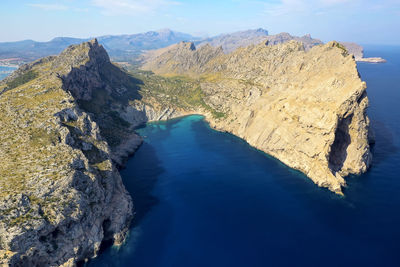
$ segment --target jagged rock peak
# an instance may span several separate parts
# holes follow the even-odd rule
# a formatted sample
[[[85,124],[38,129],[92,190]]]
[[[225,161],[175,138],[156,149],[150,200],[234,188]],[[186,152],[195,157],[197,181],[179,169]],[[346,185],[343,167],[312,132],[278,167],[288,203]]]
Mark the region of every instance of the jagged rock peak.
[[[178,49],[186,49],[194,51],[196,50],[196,47],[193,42],[189,42],[183,41],[181,42],[180,42],[175,46],[177,50]]]
[[[177,44],[165,49],[161,49],[154,53],[150,53],[146,56],[145,60],[144,69],[157,69],[160,67],[165,69],[165,72],[171,72],[182,73],[192,69],[196,72],[200,72],[204,71],[203,67],[210,61],[218,56],[223,55],[222,47],[214,47],[207,44],[197,49],[196,48],[193,42],[181,42]]]
[[[255,30],[256,32],[265,34],[266,35],[270,34],[269,33],[268,30],[261,28],[259,28]]]
[[[86,63],[90,60],[94,60],[99,64],[103,63],[110,62],[109,56],[103,46],[99,44],[96,38],[86,42],[76,45],[72,45],[65,49],[58,57],[57,63],[63,65],[69,65],[72,67],[76,67],[80,65],[84,65]]]

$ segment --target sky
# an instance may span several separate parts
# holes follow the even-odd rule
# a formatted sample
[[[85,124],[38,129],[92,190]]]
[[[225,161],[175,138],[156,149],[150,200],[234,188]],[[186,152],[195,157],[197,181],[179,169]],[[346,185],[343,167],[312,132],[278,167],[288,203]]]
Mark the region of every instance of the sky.
[[[271,34],[283,32],[301,36],[309,33],[314,37],[326,42],[332,40],[357,42],[361,44],[379,44],[400,45],[400,0],[218,0],[58,0],[0,0],[0,42],[30,39],[38,41],[47,41],[58,36],[62,36],[86,38],[104,35],[130,34],[166,28],[203,37],[249,29],[264,28]]]

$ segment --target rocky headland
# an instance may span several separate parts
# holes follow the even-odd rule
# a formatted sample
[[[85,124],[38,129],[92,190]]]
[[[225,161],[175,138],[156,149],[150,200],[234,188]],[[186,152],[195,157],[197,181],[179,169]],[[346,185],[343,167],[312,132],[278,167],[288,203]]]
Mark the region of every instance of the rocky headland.
[[[386,60],[380,57],[364,57],[364,53],[363,48],[361,45],[355,43],[349,42],[342,42],[341,44],[345,46],[349,53],[354,55],[356,61],[360,62],[379,63],[384,63],[387,61]]]
[[[123,185],[118,170],[138,147],[143,139],[135,133],[135,127],[149,121],[164,120],[190,114],[203,114],[214,129],[229,132],[242,138],[251,145],[277,158],[287,165],[304,173],[320,186],[341,194],[345,175],[366,172],[372,157],[369,148],[369,122],[366,112],[368,101],[365,83],[360,80],[354,59],[341,44],[334,42],[305,49],[304,44],[293,40],[283,44],[273,45],[265,41],[226,53],[222,48],[204,44],[198,49],[193,43],[183,42],[148,54],[142,69],[128,73],[111,62],[105,50],[96,40],[68,47],[58,56],[50,56],[22,66],[10,76],[0,83],[0,155],[3,160],[0,170],[0,264],[15,266],[72,266],[96,255],[103,242],[123,243],[133,216],[133,203]]]
[[[197,49],[190,43],[180,43],[156,53],[149,54],[143,69],[152,71],[157,74],[166,76],[181,75],[197,79],[201,88],[205,104],[211,107],[218,116],[206,116],[213,127],[219,130],[230,132],[244,139],[251,145],[277,158],[287,165],[303,172],[317,184],[341,195],[342,187],[346,185],[344,177],[350,174],[359,174],[366,171],[371,162],[368,137],[369,120],[366,114],[368,103],[365,83],[360,79],[354,58],[342,45],[336,42],[331,42],[325,45],[314,46],[307,51],[302,43],[296,41],[270,46],[268,41],[238,49],[231,53],[224,54],[221,47],[215,48],[205,45]]]

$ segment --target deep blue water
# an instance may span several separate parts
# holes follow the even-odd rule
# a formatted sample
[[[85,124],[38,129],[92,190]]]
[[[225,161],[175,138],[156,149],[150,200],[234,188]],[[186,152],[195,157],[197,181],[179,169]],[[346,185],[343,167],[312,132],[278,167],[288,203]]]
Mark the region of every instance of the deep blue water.
[[[1,66],[0,67],[0,80],[4,79],[6,77],[12,73],[16,68],[15,67]]]
[[[400,124],[400,47],[367,47],[366,56],[382,56],[389,61],[384,64],[359,63],[359,72],[368,85],[370,104],[369,114],[376,132],[373,167],[365,174],[357,177],[349,177],[345,197],[340,197],[316,186],[302,174],[285,166],[278,161],[250,147],[243,141],[229,134],[213,131],[198,115],[165,122],[149,124],[138,131],[147,139],[122,172],[123,181],[133,197],[137,214],[128,242],[121,249],[110,248],[88,264],[92,266],[185,267],[194,266],[400,266]]]

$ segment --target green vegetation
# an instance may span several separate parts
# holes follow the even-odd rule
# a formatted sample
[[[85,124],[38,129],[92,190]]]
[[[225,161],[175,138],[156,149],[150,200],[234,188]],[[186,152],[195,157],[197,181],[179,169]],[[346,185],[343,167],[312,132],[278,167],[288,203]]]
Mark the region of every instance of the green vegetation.
[[[211,112],[215,118],[220,118],[225,116],[224,113],[216,111],[204,102],[205,95],[200,86],[201,79],[195,79],[185,76],[177,76],[167,77],[156,75],[150,71],[135,70],[131,72],[134,77],[142,81],[139,92],[143,97],[143,101],[145,102],[149,99],[155,99],[156,102],[164,106],[171,106],[186,110],[194,110],[203,109]]]
[[[349,54],[348,53],[347,49],[342,44],[335,42],[334,47],[336,47],[342,50],[342,54],[345,55]]]
[[[41,147],[41,146],[45,146],[49,144],[54,144],[58,141],[59,135],[54,131],[53,131],[49,133],[46,130],[38,128],[33,128],[35,129],[31,129],[30,134],[30,141],[31,141],[33,145]]]
[[[7,88],[9,89],[13,89],[26,83],[38,77],[38,76],[37,72],[31,70],[17,77],[11,81],[7,83]]]
[[[213,117],[217,119],[222,118],[226,116],[226,114],[222,112],[212,111],[212,113]]]

